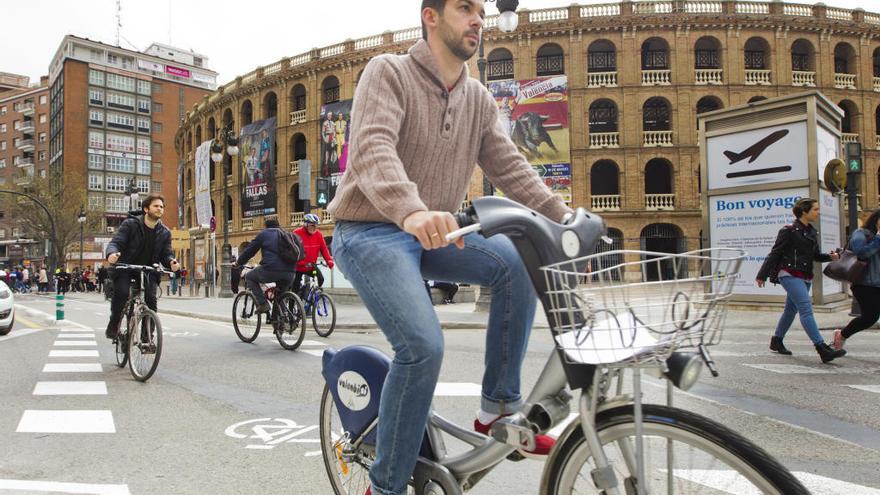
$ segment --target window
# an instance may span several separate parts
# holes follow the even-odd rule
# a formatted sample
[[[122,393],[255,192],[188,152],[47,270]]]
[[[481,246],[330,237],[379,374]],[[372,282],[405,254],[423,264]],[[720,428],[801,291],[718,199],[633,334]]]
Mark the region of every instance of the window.
[[[47,157],[47,153],[44,149],[43,151],[39,151],[38,156],[38,160],[42,162],[45,162]]]
[[[44,105],[47,104],[47,96],[45,95],[41,95],[39,98],[39,103],[40,105]]]
[[[107,60],[108,64],[118,64],[119,60],[118,56],[114,54],[108,53],[107,56]]]
[[[152,129],[154,133],[161,133],[163,129],[162,126],[162,124],[158,122],[153,122]]]
[[[90,48],[90,59],[98,61],[102,60],[102,51],[97,49],[92,48],[91,50]]]
[[[140,136],[137,140],[137,153],[143,155],[149,155],[151,150],[151,142],[149,138],[140,138]]]
[[[147,160],[137,160],[137,174],[141,175],[145,175],[149,176],[151,172],[151,162]]]
[[[89,103],[95,105],[104,105],[104,92],[102,89],[90,88],[89,91]]]
[[[44,170],[40,170],[39,175],[42,178],[46,178],[47,176],[47,170],[43,169]]]
[[[4,124],[0,124],[0,133],[6,133],[7,131],[7,124],[3,123]]]
[[[89,80],[90,84],[93,84],[103,86],[105,79],[105,72],[101,71],[90,69],[89,76]]]
[[[0,169],[5,168],[6,166],[6,164],[5,159],[0,159]]]
[[[90,211],[100,211],[104,202],[102,195],[89,195],[88,200],[88,206]]]
[[[130,177],[114,175],[106,175],[106,190],[113,192],[126,192],[130,178]]]
[[[88,190],[101,190],[103,187],[103,178],[101,174],[89,174],[88,179]]]
[[[114,212],[121,212],[123,213],[128,212],[130,204],[130,199],[125,196],[108,196],[106,199],[106,207],[107,211]]]
[[[143,113],[150,113],[151,104],[150,100],[142,99],[138,99],[138,112]]]
[[[21,138],[17,138],[16,136],[13,141],[13,146],[17,148],[20,144],[21,142]]]
[[[136,183],[138,188],[141,193],[150,193],[150,182],[149,178],[137,178]]]
[[[157,182],[155,181],[151,183],[151,191],[153,192],[160,193],[162,188],[161,187],[161,182]]]
[[[43,124],[47,122],[47,114],[40,114],[38,118],[38,122],[41,124]]]
[[[125,91],[134,92],[135,90],[135,79],[133,78],[111,73],[106,73],[106,85],[111,88]]]
[[[150,133],[150,119],[148,118],[139,117],[137,120],[137,128],[138,132],[146,133]]]
[[[158,83],[153,82],[152,85],[152,92],[153,94],[157,94],[161,93],[162,87],[162,85]]]
[[[158,162],[153,162],[152,165],[153,174],[157,175],[161,174],[162,170],[162,164]]]
[[[104,116],[104,112],[100,110],[90,109],[89,114],[89,123],[92,125],[103,126]]]
[[[153,153],[162,153],[163,149],[163,147],[162,143],[156,142],[154,142],[153,145]]]
[[[114,156],[106,156],[106,169],[110,171],[132,173],[134,173],[135,168],[134,159]]]
[[[161,113],[163,109],[163,105],[161,103],[155,102],[154,102],[152,106],[153,108],[153,112],[156,113]]]
[[[119,109],[134,111],[135,107],[135,99],[133,96],[110,92],[107,96],[107,106]]]
[[[91,148],[104,149],[104,133],[97,131],[89,131],[89,147]]]
[[[18,120],[14,120],[13,123],[13,127],[16,131],[20,130],[21,126],[21,121]]]
[[[107,134],[106,139],[106,146],[108,150],[127,152],[135,152],[135,140],[134,136],[127,136],[112,134]],[[109,115],[108,117],[108,124],[109,122]]]
[[[0,229],[0,238],[5,238],[6,236],[6,230],[4,229]],[[4,177],[4,181],[5,183],[5,179]]]
[[[47,139],[47,135],[45,132],[41,132],[38,136],[38,142],[41,143],[45,143]]]
[[[8,114],[7,113],[7,108],[6,106],[2,106],[1,108],[0,106],[0,116]]]
[[[110,128],[120,129],[134,131],[135,120],[133,116],[126,114],[112,112],[108,112],[106,117],[107,127]]]
[[[104,156],[95,154],[88,154],[88,168],[94,170],[103,170],[104,166]]]
[[[137,80],[137,93],[144,95],[150,95],[152,89],[150,81],[141,80]]]
[[[0,151],[6,150],[7,149],[7,145],[6,141],[0,141]]]
[[[22,103],[20,102],[15,102],[13,105],[13,111],[16,112],[20,112],[22,107]]]

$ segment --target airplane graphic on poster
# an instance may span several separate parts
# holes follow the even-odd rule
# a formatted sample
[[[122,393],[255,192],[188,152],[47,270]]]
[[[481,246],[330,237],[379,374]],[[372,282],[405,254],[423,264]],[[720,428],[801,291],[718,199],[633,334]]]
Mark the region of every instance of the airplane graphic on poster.
[[[749,157],[748,163],[752,163],[760,157],[763,152],[772,145],[790,133],[788,130],[780,130],[774,132],[755,143],[739,153],[727,150],[722,153],[730,160],[729,164],[734,165]],[[779,166],[752,170],[732,172],[725,175],[729,178],[734,178],[776,173],[791,171],[792,166]]]

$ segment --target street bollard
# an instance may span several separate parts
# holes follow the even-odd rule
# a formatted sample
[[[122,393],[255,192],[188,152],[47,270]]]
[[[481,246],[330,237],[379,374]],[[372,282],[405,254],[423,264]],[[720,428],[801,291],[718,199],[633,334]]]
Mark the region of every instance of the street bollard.
[[[56,294],[56,321],[60,321],[64,320],[64,294]]]

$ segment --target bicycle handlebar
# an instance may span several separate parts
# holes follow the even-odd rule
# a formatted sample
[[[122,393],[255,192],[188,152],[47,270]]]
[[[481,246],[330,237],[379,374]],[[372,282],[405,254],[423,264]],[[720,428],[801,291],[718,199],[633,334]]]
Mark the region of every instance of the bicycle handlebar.
[[[147,265],[138,265],[132,264],[118,263],[112,266],[116,269],[143,271],[161,273],[170,274],[175,272],[163,269],[157,263],[151,266]]]

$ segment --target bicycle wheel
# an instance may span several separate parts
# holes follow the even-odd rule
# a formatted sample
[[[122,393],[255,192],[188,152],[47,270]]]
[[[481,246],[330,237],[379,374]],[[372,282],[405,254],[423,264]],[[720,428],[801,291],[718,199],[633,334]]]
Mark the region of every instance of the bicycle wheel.
[[[131,326],[131,319],[133,312],[133,303],[130,299],[126,305],[123,314],[123,319],[117,331],[117,337],[115,340],[115,349],[116,359],[118,367],[122,368],[127,365],[129,356],[128,353],[128,340],[127,340]]]
[[[313,328],[318,335],[322,337],[329,337],[332,333],[335,327],[336,319],[336,315],[335,304],[330,296],[322,292],[318,292],[312,305],[311,312]]]
[[[157,368],[162,353],[162,331],[160,321],[156,313],[144,307],[136,316],[135,322],[130,331],[128,337],[129,365],[132,376],[137,380],[143,382],[149,379]]]
[[[375,452],[371,446],[362,446],[356,451],[352,450],[347,432],[344,430],[329,387],[325,385],[323,391],[319,415],[319,431],[321,451],[328,477],[333,490],[336,495],[362,495],[370,485],[369,474],[369,468],[374,458]]]
[[[296,295],[291,292],[285,292],[278,297],[276,294],[275,309],[277,313],[273,324],[276,337],[279,343],[284,349],[293,350],[299,347],[303,340],[305,332],[305,322],[303,305],[301,301]]]
[[[256,313],[256,300],[250,291],[242,291],[237,294],[232,306],[232,318],[234,330],[242,342],[249,343],[253,342],[258,336],[262,320],[262,314]]]
[[[644,465],[651,493],[717,493],[798,495],[810,493],[788,470],[762,449],[737,433],[711,420],[689,412],[660,405],[646,404],[643,408],[643,425]],[[597,494],[602,492],[593,485],[590,473],[595,467],[582,431],[579,427],[551,456],[545,469],[540,494]],[[600,412],[597,418],[599,437],[606,455],[614,469],[621,491],[635,482],[635,429],[633,405],[626,405]]]

